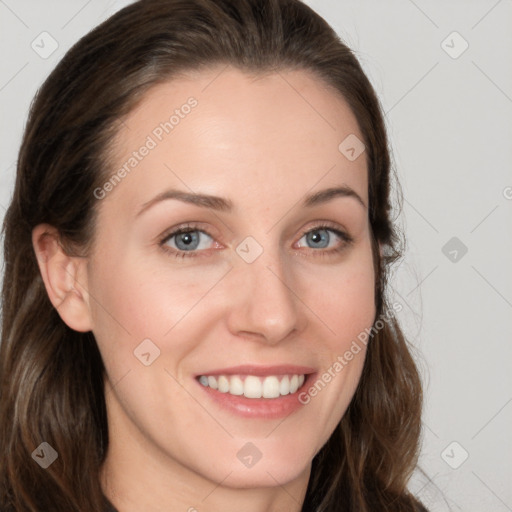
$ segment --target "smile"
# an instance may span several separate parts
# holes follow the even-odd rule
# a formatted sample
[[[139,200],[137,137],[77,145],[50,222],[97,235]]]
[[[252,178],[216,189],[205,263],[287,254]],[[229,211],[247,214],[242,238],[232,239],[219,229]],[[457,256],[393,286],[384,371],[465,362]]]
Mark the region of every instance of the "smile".
[[[237,396],[243,396],[250,399],[258,399],[260,398],[273,399],[295,393],[303,384],[305,380],[305,374],[275,375],[262,376],[250,375],[218,375],[214,376],[200,375],[199,382],[204,386],[219,391],[219,392]]]

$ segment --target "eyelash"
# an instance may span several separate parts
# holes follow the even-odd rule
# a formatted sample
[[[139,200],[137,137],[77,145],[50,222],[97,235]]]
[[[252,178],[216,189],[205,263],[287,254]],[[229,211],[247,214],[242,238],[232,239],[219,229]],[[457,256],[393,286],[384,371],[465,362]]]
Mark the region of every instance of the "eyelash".
[[[188,224],[179,227],[164,235],[159,244],[162,249],[168,254],[177,258],[200,257],[208,256],[204,254],[208,250],[182,251],[171,248],[165,245],[171,238],[180,234],[192,232],[196,231],[205,234],[214,240],[213,236],[205,230],[195,225]],[[318,257],[327,257],[339,253],[354,242],[352,237],[347,233],[332,225],[327,222],[325,222],[303,231],[299,239],[313,231],[325,230],[333,233],[344,242],[334,249],[318,249],[308,248]]]

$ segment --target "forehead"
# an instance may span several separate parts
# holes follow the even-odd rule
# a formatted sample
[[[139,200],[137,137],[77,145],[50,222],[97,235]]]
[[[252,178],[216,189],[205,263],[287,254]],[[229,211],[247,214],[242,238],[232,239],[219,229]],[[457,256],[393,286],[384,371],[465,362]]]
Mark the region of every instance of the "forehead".
[[[111,196],[122,194],[127,202],[138,202],[162,191],[162,187],[177,187],[213,194],[236,195],[263,192],[270,203],[284,194],[300,196],[307,190],[345,184],[355,189],[367,204],[367,173],[365,152],[355,160],[348,159],[340,149],[340,144],[349,137],[363,138],[354,114],[342,96],[312,74],[304,70],[284,71],[262,75],[248,74],[232,67],[219,67],[208,70],[196,71],[153,87],[124,120],[115,140],[111,173],[124,167],[126,176]],[[282,194],[273,198],[270,192],[270,184]]]

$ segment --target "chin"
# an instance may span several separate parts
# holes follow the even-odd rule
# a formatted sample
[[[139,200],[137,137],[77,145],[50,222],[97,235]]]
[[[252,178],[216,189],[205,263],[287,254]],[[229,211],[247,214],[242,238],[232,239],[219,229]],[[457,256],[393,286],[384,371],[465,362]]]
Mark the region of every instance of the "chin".
[[[231,474],[222,483],[223,486],[238,489],[265,488],[285,485],[297,479],[306,472],[309,474],[311,459],[298,461],[294,457],[292,460],[282,459],[278,461],[260,462],[251,468],[235,466],[230,468],[226,468]],[[221,483],[217,477],[216,482]]]
[[[218,464],[210,466],[208,478],[226,487],[239,488],[249,488],[272,487],[286,484],[302,476],[305,472],[309,473],[311,463],[316,451],[313,447],[308,448],[305,439],[295,440],[288,438],[288,447],[282,439],[265,439],[237,441],[235,451],[225,450],[225,454]],[[213,472],[211,466],[216,466]]]

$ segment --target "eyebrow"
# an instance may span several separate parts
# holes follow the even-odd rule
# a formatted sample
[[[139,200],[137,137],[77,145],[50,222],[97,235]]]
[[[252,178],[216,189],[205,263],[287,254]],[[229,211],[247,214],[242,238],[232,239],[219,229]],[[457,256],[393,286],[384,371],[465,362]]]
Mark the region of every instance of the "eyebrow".
[[[363,200],[356,191],[349,187],[345,185],[339,187],[334,187],[322,190],[306,197],[303,203],[303,206],[310,207],[318,205],[329,201],[337,197],[345,197],[354,198],[358,202],[366,209],[367,207]]]
[[[207,208],[223,212],[229,212],[233,210],[234,206],[232,201],[228,199],[211,195],[194,193],[190,193],[174,189],[170,189],[159,194],[150,200],[143,204],[136,216],[139,216],[154,205],[160,202],[167,200],[174,199],[201,207]],[[319,205],[338,197],[344,197],[353,198],[365,208],[367,208],[364,202],[356,191],[345,185],[340,187],[332,187],[306,196],[301,205],[305,207],[311,207]]]

